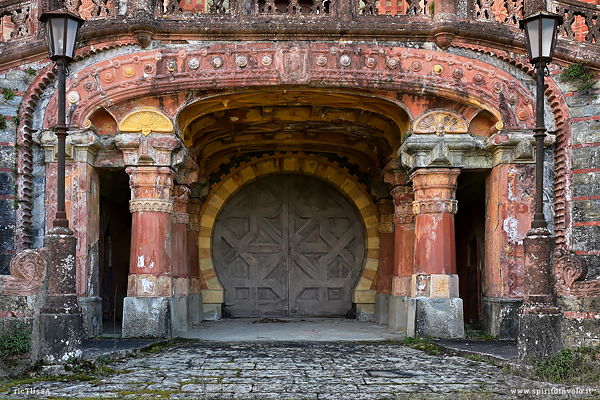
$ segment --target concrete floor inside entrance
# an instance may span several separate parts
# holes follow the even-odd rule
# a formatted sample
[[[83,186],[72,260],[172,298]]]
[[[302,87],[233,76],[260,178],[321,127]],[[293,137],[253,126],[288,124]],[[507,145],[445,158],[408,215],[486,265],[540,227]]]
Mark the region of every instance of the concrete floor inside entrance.
[[[214,321],[204,321],[194,325],[192,330],[184,332],[179,332],[178,336],[182,338],[229,342],[236,341],[368,341],[401,340],[406,336],[389,330],[385,327],[369,321],[350,320],[345,318],[236,318]]]

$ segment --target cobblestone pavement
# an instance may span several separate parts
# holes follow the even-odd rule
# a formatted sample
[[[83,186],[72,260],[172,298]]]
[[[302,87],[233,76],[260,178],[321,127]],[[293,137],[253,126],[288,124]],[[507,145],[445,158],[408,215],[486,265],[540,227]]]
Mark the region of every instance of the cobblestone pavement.
[[[11,399],[32,398],[99,398],[138,399],[142,398],[197,399],[297,399],[342,400],[365,399],[418,399],[441,398],[452,399],[573,398],[573,396],[556,396],[551,394],[563,389],[584,392],[577,398],[598,398],[597,394],[591,393],[584,387],[569,387],[537,382],[506,373],[502,369],[465,358],[450,356],[431,356],[391,341],[350,343],[346,342],[244,342],[240,343],[194,342],[178,342],[156,352],[118,361],[110,365],[115,371],[89,381],[62,382],[58,380],[24,383],[4,390],[0,396]],[[531,395],[518,395],[518,390],[531,390]]]

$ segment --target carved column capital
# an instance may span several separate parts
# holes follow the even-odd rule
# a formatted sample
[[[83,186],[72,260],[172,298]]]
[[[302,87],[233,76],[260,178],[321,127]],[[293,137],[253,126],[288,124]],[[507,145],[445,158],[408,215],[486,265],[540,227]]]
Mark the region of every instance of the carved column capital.
[[[128,167],[126,171],[130,177],[130,186],[132,193],[132,198],[130,201],[130,210],[132,213],[137,212],[158,212],[169,213],[173,211],[173,202],[171,195],[175,173],[170,167],[163,167],[145,166],[143,167]]]
[[[430,169],[419,169],[413,173],[411,177],[415,195],[415,200],[412,204],[414,214],[444,213],[451,214],[455,214],[457,210],[457,203],[455,196],[458,175],[460,174],[460,169],[440,168],[434,168]]]
[[[174,151],[183,147],[181,142],[174,134],[158,134],[152,133],[149,137],[141,134],[120,134],[115,137],[115,144],[123,153],[124,164],[128,166],[176,166],[182,163],[184,156],[181,151]]]
[[[393,222],[395,225],[402,224],[410,224],[414,223],[414,215],[412,205],[414,198],[414,193],[411,186],[405,185],[400,185],[392,188],[390,192],[392,194],[395,207]]]

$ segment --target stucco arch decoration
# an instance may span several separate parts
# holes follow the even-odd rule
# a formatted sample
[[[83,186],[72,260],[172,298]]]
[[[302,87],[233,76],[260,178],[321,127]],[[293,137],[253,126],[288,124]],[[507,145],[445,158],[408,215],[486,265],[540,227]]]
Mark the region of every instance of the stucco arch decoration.
[[[447,133],[468,133],[468,123],[457,113],[446,110],[433,110],[435,111],[425,112],[419,116],[414,123],[413,132],[416,133],[435,133],[439,136],[443,136]],[[500,121],[497,123],[500,128],[498,130],[502,128],[502,122]]]
[[[209,44],[205,46],[141,51],[104,60],[81,69],[68,80],[68,92],[77,92],[78,101],[72,105],[72,122],[83,127],[85,120],[99,106],[106,108],[118,119],[131,110],[116,110],[120,104],[151,93],[156,96],[181,94],[181,102],[190,102],[204,90],[214,91],[232,89],[286,85],[297,85],[324,88],[341,87],[375,91],[396,101],[402,101],[402,94],[425,95],[457,102],[489,111],[498,121],[502,121],[505,129],[533,128],[532,94],[515,78],[500,68],[465,57],[438,51],[397,47],[382,47],[377,45],[349,44],[334,48],[325,43],[302,44],[289,50],[262,43],[241,43],[234,53],[226,44]],[[46,125],[51,126],[56,118],[51,111],[46,113]],[[167,112],[170,118],[174,118],[180,108],[175,104]],[[423,111],[416,105],[408,114],[419,115]],[[56,98],[52,97],[47,110],[56,109]],[[238,57],[245,57],[248,62],[241,66],[235,63]],[[343,55],[345,64],[350,57],[350,63],[347,67],[340,62]]]
[[[203,304],[219,304],[223,302],[223,288],[215,272],[212,256],[212,237],[216,221],[220,212],[229,199],[241,188],[261,177],[272,174],[282,173],[305,174],[327,181],[339,190],[355,207],[364,226],[366,254],[362,274],[352,296],[354,303],[374,305],[375,297],[374,283],[378,272],[380,243],[378,226],[379,218],[377,209],[365,187],[340,166],[315,156],[302,153],[294,154],[280,152],[243,163],[214,185],[201,210],[199,222],[199,258],[200,272],[203,284]]]
[[[151,132],[160,133],[172,133],[174,129],[172,121],[159,111],[151,107],[142,107],[126,115],[118,124],[118,130],[121,132],[130,132],[134,133],[141,132],[144,136],[148,136]]]

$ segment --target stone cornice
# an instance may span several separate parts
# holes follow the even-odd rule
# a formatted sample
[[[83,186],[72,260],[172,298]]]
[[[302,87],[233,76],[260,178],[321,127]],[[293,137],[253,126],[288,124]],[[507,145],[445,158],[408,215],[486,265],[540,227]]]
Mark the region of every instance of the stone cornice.
[[[398,157],[400,157],[402,164],[410,170],[419,168],[436,167],[444,167],[472,169],[477,168],[492,168],[492,161],[487,154],[487,138],[483,137],[472,136],[468,134],[447,134],[441,137],[434,134],[414,134],[407,138],[401,147],[398,151]]]
[[[65,145],[65,157],[66,161],[81,162],[85,162],[90,165],[94,165],[94,159],[97,152],[101,147],[99,137],[91,130],[78,130],[74,131],[69,131]],[[50,130],[44,130],[33,140],[38,142],[44,149],[45,155],[46,162],[57,162],[58,158],[58,142],[56,134]]]

